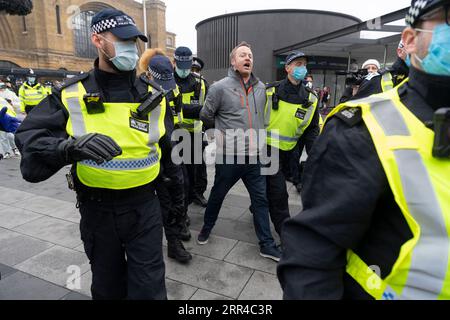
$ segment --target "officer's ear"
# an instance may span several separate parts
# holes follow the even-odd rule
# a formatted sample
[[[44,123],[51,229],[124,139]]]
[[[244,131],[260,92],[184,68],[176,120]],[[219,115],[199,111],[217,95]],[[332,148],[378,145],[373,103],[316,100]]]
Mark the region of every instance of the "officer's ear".
[[[288,75],[290,72],[290,65],[286,64],[285,66],[285,70]]]
[[[412,28],[411,27],[407,27],[402,33],[402,41],[404,45],[405,51],[410,55],[417,53],[417,35],[416,31]]]
[[[100,36],[97,34],[93,33],[91,36],[91,41],[96,48],[99,49],[102,47],[101,40]]]

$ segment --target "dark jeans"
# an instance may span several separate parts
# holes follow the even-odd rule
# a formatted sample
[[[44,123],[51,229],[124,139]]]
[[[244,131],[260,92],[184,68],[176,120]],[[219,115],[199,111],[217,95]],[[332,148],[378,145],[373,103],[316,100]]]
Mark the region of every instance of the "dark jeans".
[[[275,246],[275,242],[271,234],[268,207],[268,201],[266,195],[266,177],[261,175],[261,164],[216,164],[216,169],[214,185],[210,194],[204,218],[204,224],[203,228],[208,231],[212,230],[217,220],[224,198],[232,187],[241,179],[244,183],[250,195],[253,218],[256,234],[259,240],[260,247],[267,246]]]
[[[201,158],[201,164],[194,164],[194,155],[202,155],[207,145],[206,141],[201,143],[201,148],[194,143],[191,144],[191,158],[190,164],[186,164],[186,168],[188,176],[189,182],[189,192],[186,196],[188,197],[188,203],[192,202],[193,197],[197,194],[199,195],[203,195],[207,188],[207,168],[203,156]],[[195,133],[198,135],[197,140],[203,139],[204,135],[203,133]],[[191,141],[194,142],[194,133],[190,133],[191,135]]]
[[[94,300],[105,299],[124,299],[145,300],[149,299],[162,300],[167,299],[165,283],[165,268],[162,251],[162,225],[159,201],[154,193],[149,193],[148,200],[144,202],[134,203],[134,201],[116,203],[112,201],[84,200],[81,196],[79,200],[81,217],[80,225],[81,237],[83,241],[86,254],[90,261],[92,273],[91,293]]]

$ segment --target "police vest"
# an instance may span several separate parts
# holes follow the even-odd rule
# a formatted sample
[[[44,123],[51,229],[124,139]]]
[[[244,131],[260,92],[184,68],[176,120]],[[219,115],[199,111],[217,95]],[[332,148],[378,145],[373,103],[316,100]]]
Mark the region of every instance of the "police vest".
[[[450,240],[450,159],[437,159],[432,157],[432,148],[434,140],[434,132],[429,129],[406,108],[400,100],[398,90],[392,90],[384,93],[341,105],[331,112],[328,118],[348,107],[361,108],[362,117],[369,131],[380,159],[395,199],[414,237],[404,243],[389,275],[383,279],[375,272],[357,255],[350,250],[347,255],[347,273],[360,284],[363,289],[376,299],[450,299]]]
[[[381,77],[381,85],[383,92],[385,92],[393,89],[394,87],[393,78],[390,72],[385,72]]]
[[[172,90],[173,92],[173,97],[175,97],[171,100],[168,100],[167,96],[166,97],[169,106],[173,117],[174,125],[178,125],[178,124],[182,123],[183,119],[184,119],[182,107],[180,105],[180,110],[177,110],[175,103],[180,94],[179,88],[176,84],[176,88]],[[152,88],[153,87],[149,86],[149,92],[152,92]]]
[[[150,183],[158,176],[160,169],[161,150],[159,146],[159,140],[165,133],[164,118],[166,109],[165,104],[161,104],[148,115],[148,120],[137,119],[133,116],[140,103],[104,103],[105,110],[103,113],[89,114],[83,100],[86,90],[80,81],[62,90],[62,102],[70,115],[65,129],[70,137],[77,138],[89,133],[100,133],[110,137],[122,148],[123,154],[110,161],[99,164],[91,160],[79,161],[76,167],[78,179],[87,186],[97,188],[102,188],[119,190],[137,187]]]
[[[271,87],[266,90],[267,102],[265,108],[265,125],[267,132],[267,144],[285,151],[290,151],[295,147],[299,139],[311,123],[317,108],[318,98],[312,93],[310,93],[309,98],[310,106],[304,106],[300,104],[294,104],[279,100],[278,105],[278,109],[273,109],[273,98],[276,92],[276,87]]]
[[[36,85],[32,87],[30,86],[26,83],[24,83],[21,87],[19,91],[19,95],[21,102],[21,111],[25,113],[25,107],[28,106],[35,106],[39,104],[46,96],[47,98],[47,93],[45,89],[40,84],[36,84]]]
[[[194,100],[196,92],[194,91],[186,93],[182,93],[182,100],[183,104],[191,104],[204,105],[206,92],[206,85],[204,79],[199,79],[201,80],[196,80],[201,82],[201,87],[198,101],[195,98]],[[202,132],[203,122],[198,119],[190,119],[184,118],[182,122],[181,127],[191,132]]]
[[[322,116],[322,115],[319,114],[319,125],[320,131],[321,131],[324,125],[324,120]]]

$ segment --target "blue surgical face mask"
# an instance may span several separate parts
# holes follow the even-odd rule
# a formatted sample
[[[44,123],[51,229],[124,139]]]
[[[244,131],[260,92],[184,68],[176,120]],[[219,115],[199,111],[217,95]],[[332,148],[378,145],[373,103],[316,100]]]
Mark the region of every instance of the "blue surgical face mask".
[[[175,69],[178,76],[183,79],[187,78],[191,72],[191,70],[189,69],[179,69],[177,66]]]
[[[27,78],[27,82],[31,85],[34,85],[36,82],[36,78],[34,77],[31,77]]]
[[[301,81],[304,80],[305,76],[306,76],[308,71],[306,67],[307,66],[302,66],[298,67],[295,67],[292,73],[293,78],[297,81]]]
[[[101,37],[105,40],[113,44],[115,49],[115,57],[111,58],[102,50],[109,59],[114,65],[117,69],[124,72],[134,70],[137,64],[138,59],[139,59],[137,46],[135,40],[129,41],[119,41],[113,42],[109,40],[104,37]]]
[[[435,26],[433,31],[429,30],[415,29],[422,32],[434,33],[429,47],[427,56],[422,59],[415,55],[416,58],[419,62],[424,72],[435,75],[444,76],[450,76],[450,26],[445,23]]]
[[[408,67],[409,69],[411,66],[411,59],[409,54],[406,56],[405,63]]]

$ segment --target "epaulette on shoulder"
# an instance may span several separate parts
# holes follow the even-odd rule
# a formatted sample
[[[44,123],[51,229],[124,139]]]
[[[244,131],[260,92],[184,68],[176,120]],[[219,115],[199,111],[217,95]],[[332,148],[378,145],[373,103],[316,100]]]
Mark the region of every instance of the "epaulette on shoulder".
[[[78,82],[86,79],[89,77],[89,73],[87,71],[86,73],[80,74],[72,78],[67,79],[62,82],[59,84],[55,85],[55,87],[54,87],[57,91],[61,91],[66,88]]]
[[[191,73],[191,75],[197,79],[206,81],[206,80],[202,75],[195,73]]]
[[[317,99],[318,97],[318,96],[316,92],[312,89],[306,86],[305,85],[306,90],[310,93],[312,93]]]
[[[274,87],[278,87],[280,85],[281,81],[277,81],[273,82],[264,84],[266,85],[266,89],[272,88]]]
[[[361,108],[355,107],[348,107],[336,113],[334,116],[338,118],[348,125],[348,126],[352,127],[354,126],[363,120],[362,117],[362,113]]]

